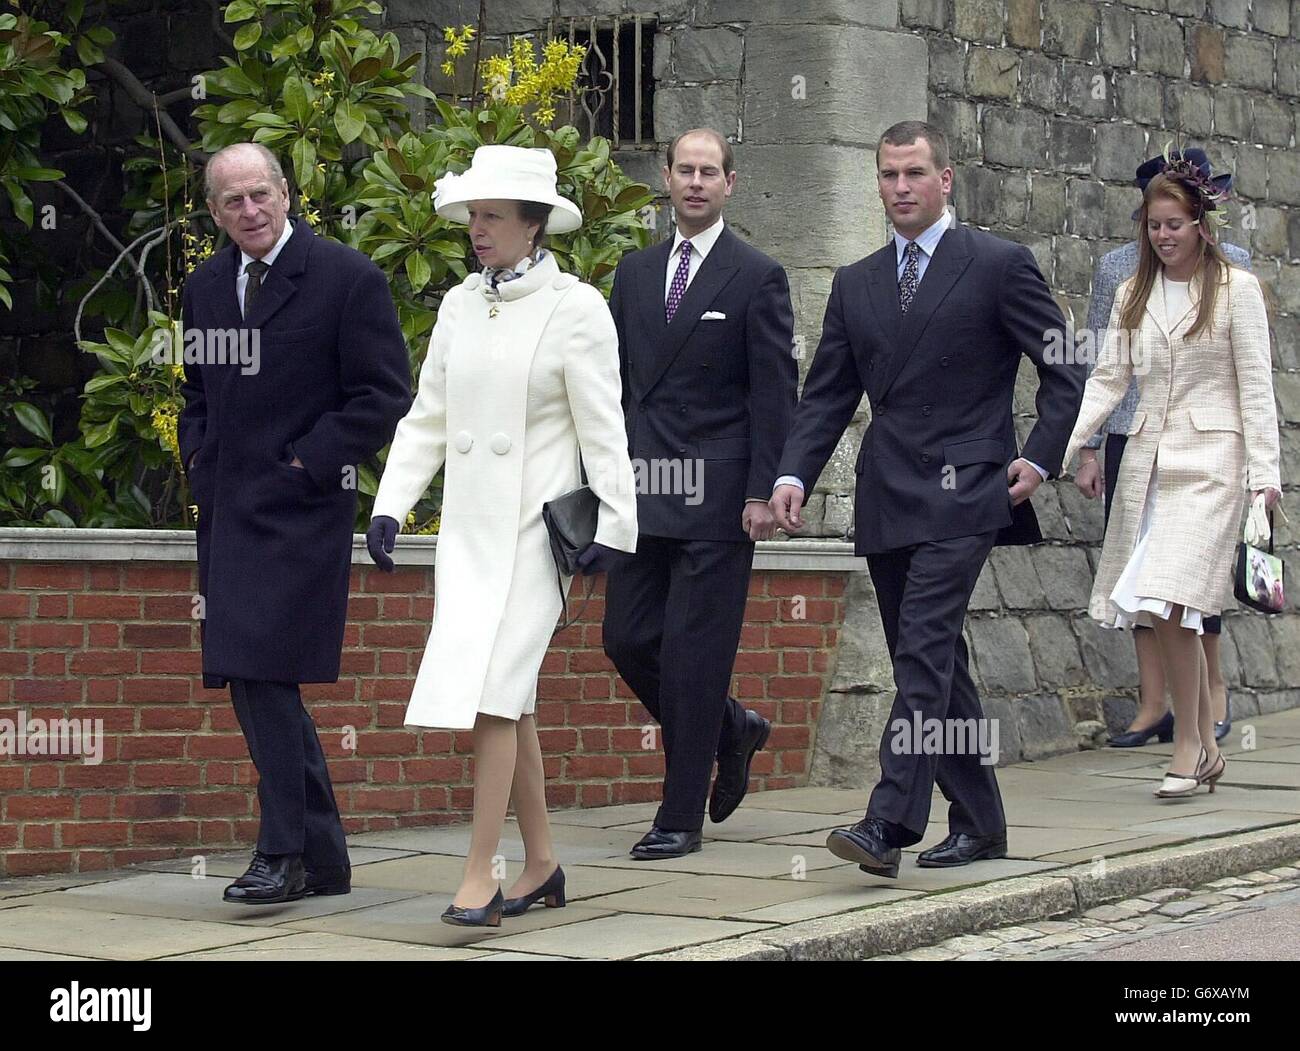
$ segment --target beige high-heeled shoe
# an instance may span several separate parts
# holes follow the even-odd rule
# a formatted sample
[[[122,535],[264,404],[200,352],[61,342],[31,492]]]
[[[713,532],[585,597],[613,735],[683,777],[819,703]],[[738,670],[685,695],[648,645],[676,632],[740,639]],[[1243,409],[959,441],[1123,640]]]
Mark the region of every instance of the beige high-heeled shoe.
[[[1202,747],[1200,757],[1197,764],[1197,772],[1190,775],[1185,775],[1167,771],[1160,786],[1155,790],[1154,795],[1160,798],[1172,798],[1191,795],[1203,783],[1199,773],[1207,758],[1206,750]]]

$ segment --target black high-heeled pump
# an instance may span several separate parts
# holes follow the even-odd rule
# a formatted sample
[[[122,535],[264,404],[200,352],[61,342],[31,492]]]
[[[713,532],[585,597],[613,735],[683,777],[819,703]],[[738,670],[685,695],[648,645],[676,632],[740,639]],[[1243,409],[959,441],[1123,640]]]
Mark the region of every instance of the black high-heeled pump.
[[[499,886],[495,895],[487,905],[481,908],[470,908],[458,906],[454,904],[449,905],[441,916],[442,922],[452,925],[463,926],[481,926],[500,927],[504,898]]]
[[[1155,736],[1160,743],[1168,743],[1173,740],[1174,717],[1172,712],[1167,712],[1160,720],[1145,730],[1129,731],[1111,737],[1107,743],[1112,747],[1140,747],[1148,743],[1151,737]]]
[[[566,906],[565,889],[565,877],[561,867],[557,865],[555,870],[542,885],[528,894],[506,900],[503,909],[503,915],[511,917],[521,915],[534,903],[544,899],[546,908],[561,908]]]

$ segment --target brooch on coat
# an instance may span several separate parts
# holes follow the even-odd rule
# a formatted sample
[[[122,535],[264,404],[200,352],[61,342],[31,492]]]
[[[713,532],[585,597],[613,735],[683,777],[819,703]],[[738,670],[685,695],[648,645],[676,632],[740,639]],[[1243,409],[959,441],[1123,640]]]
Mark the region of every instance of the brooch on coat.
[[[495,318],[499,312],[500,304],[495,302],[491,304],[488,314],[489,318]]]

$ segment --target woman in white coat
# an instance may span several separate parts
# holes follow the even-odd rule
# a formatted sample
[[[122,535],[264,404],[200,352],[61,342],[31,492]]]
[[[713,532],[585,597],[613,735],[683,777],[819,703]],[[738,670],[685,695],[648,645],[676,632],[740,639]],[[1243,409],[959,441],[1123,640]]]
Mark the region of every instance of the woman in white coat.
[[[1199,167],[1175,160],[1147,185],[1140,216],[1138,272],[1118,288],[1103,351],[1088,382],[1064,461],[1066,466],[1119,402],[1136,372],[1141,395],[1129,434],[1089,608],[1090,615],[1107,627],[1154,627],[1174,702],[1174,749],[1170,767],[1155,795],[1165,797],[1187,795],[1222,778],[1227,763],[1217,748],[1205,658],[1198,639],[1204,618],[1219,613],[1231,596],[1233,559],[1248,491],[1272,508],[1280,497],[1279,438],[1273,391],[1268,323],[1259,280],[1249,272],[1231,266],[1212,236],[1209,215],[1220,206],[1220,189]]]
[[[399,526],[445,462],[441,522],[437,542],[432,627],[405,719],[409,726],[475,730],[474,827],[461,885],[442,919],[460,925],[499,925],[501,915],[519,914],[538,899],[553,907],[564,904],[563,873],[556,863],[546,810],[543,765],[534,716],[538,673],[563,605],[541,505],[580,487],[580,457],[600,506],[595,541],[580,559],[587,573],[610,568],[622,552],[635,552],[637,535],[634,482],[623,419],[616,330],[601,292],[562,271],[541,244],[544,233],[568,232],[581,226],[581,212],[556,191],[556,163],[550,150],[491,145],[478,148],[467,173],[438,179],[434,205],[439,216],[467,224],[483,272],[470,275],[443,298],[412,408],[398,426],[376,497],[368,541],[372,558],[386,569]],[[505,897],[492,870],[513,786],[514,805],[526,853],[525,868]]]

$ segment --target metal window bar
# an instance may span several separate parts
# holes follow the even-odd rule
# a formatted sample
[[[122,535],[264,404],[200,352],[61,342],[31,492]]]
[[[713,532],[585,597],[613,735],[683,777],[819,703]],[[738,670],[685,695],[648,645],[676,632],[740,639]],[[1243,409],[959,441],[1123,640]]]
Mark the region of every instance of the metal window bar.
[[[613,148],[656,145],[643,137],[643,111],[649,103],[645,93],[654,86],[644,76],[646,27],[654,24],[654,16],[634,15],[581,18],[574,16],[552,18],[549,23],[549,36],[566,38],[569,45],[584,44],[588,49],[577,83],[568,100],[567,121],[574,124],[580,107],[588,137],[602,133],[605,120],[609,120],[608,137]],[[625,43],[630,45],[633,87],[631,106],[626,107],[622,98],[624,69],[623,54]],[[625,118],[632,127],[625,129]]]

